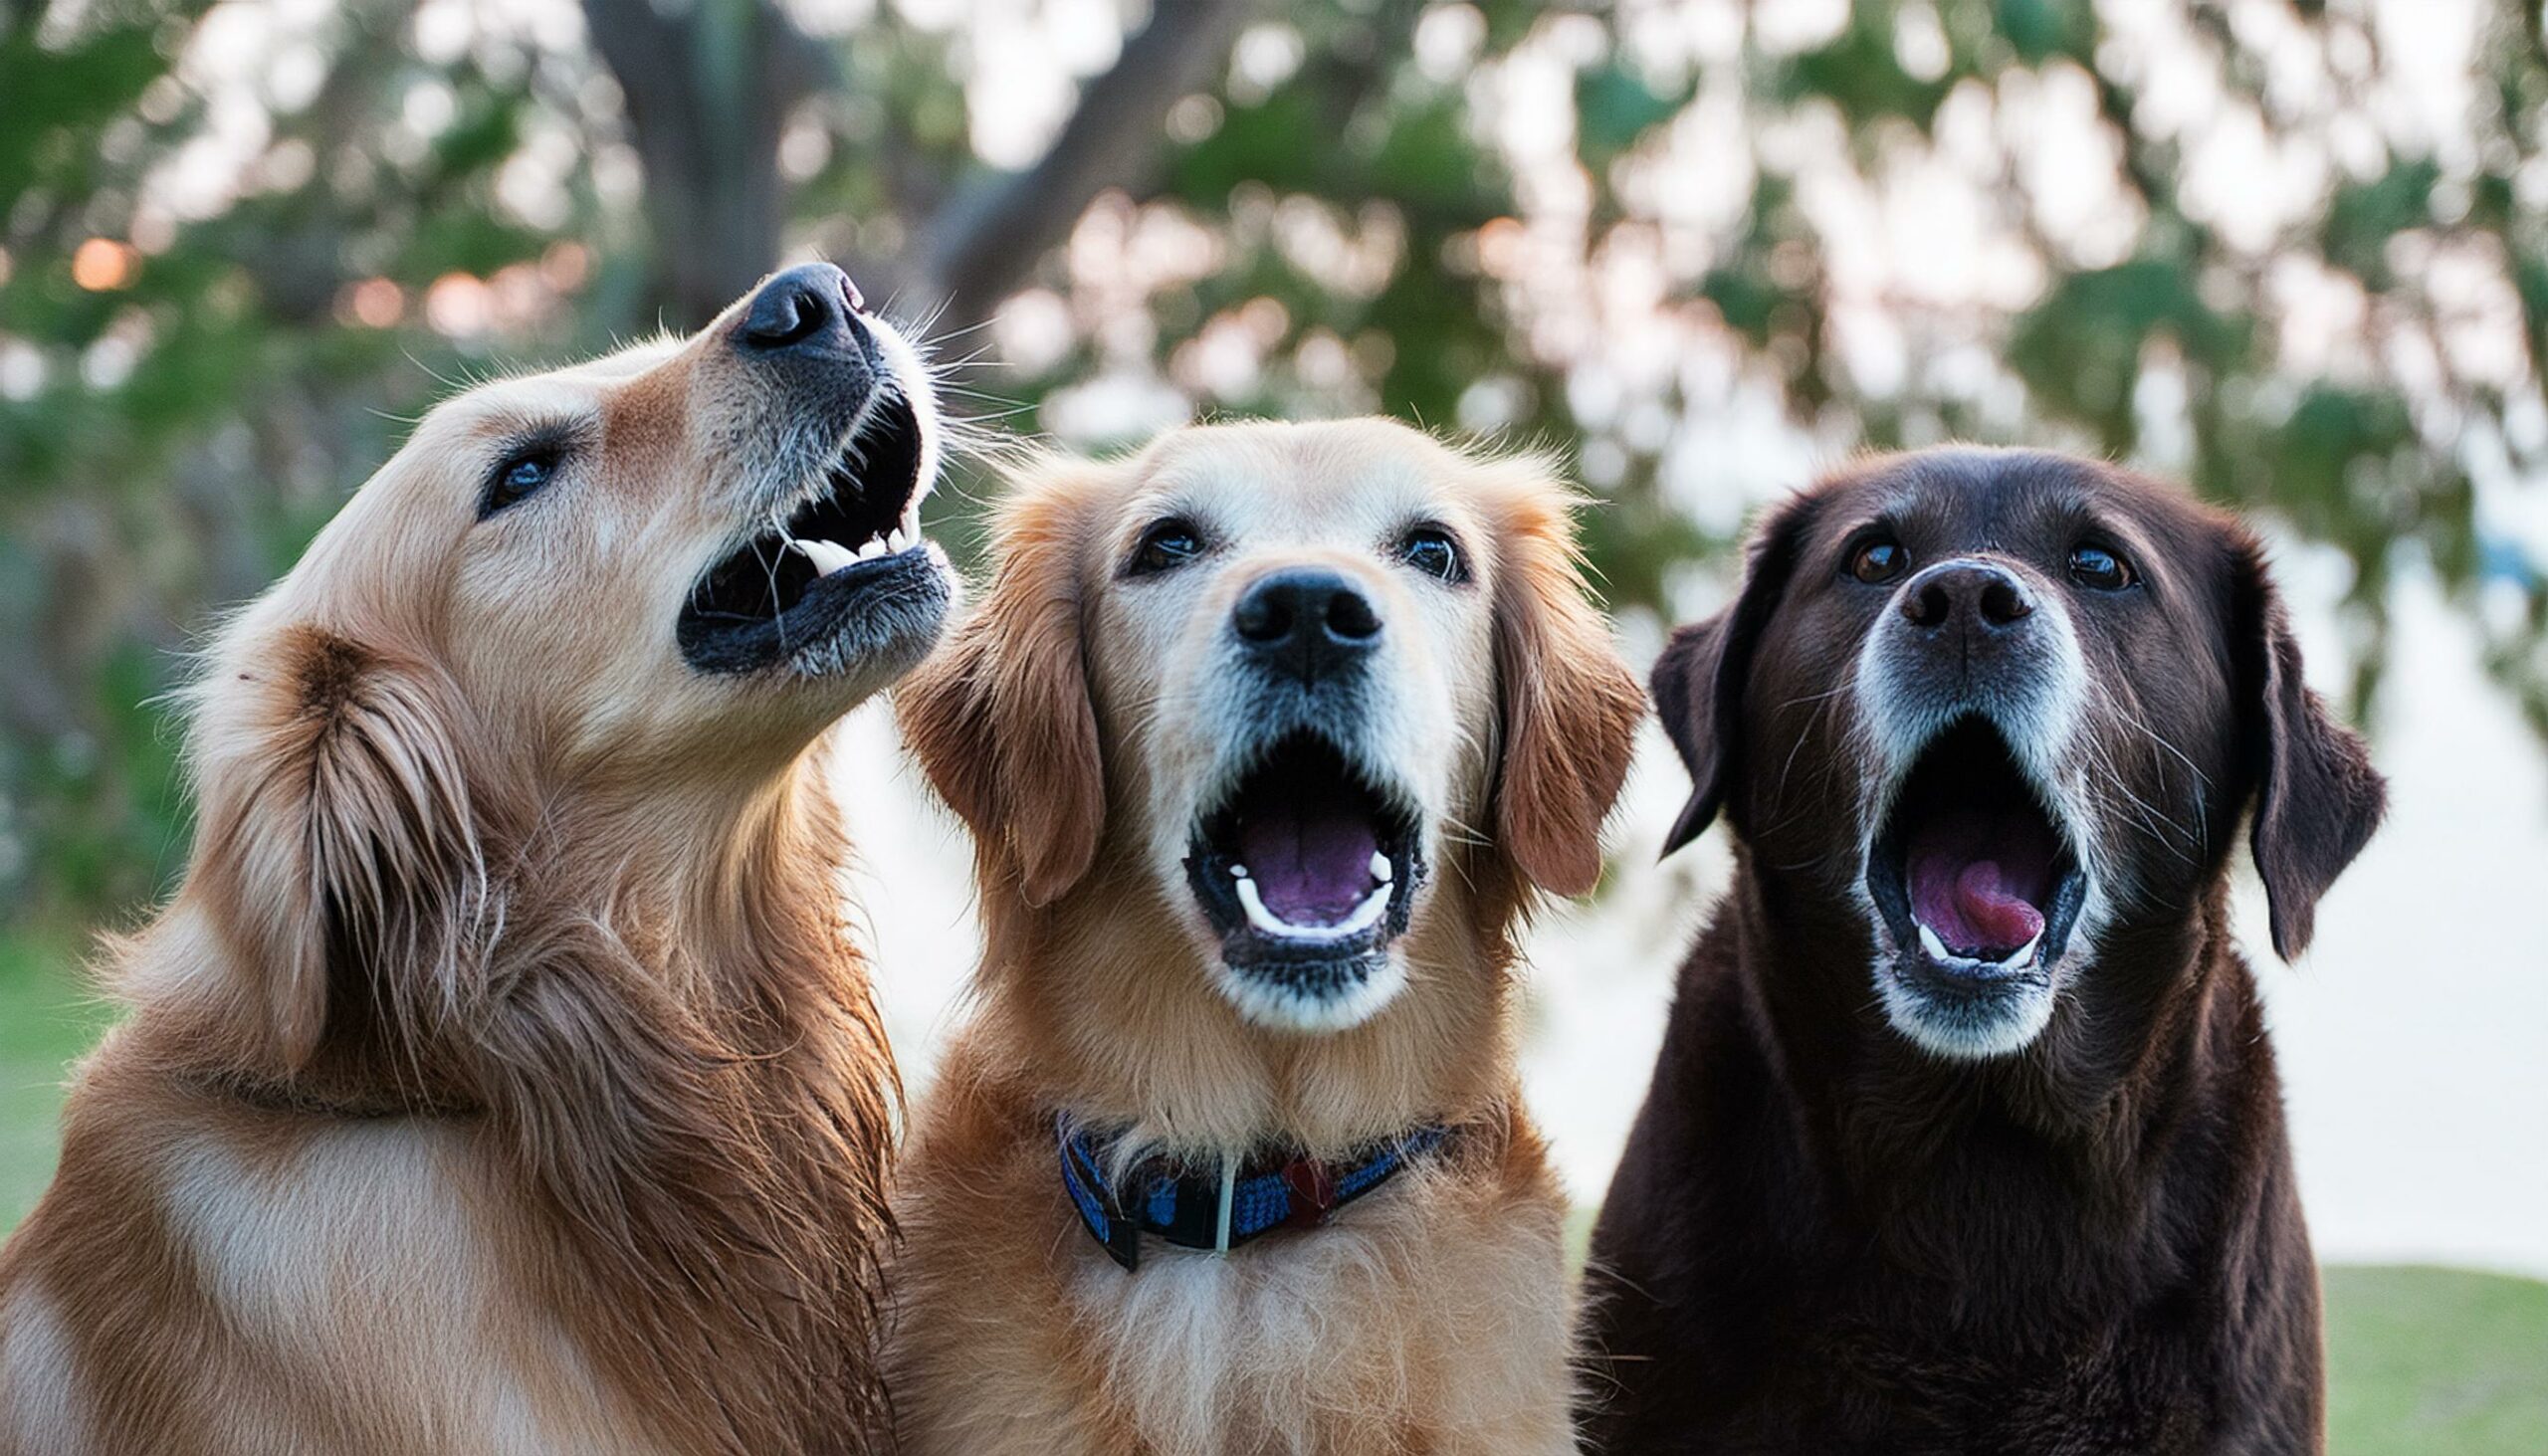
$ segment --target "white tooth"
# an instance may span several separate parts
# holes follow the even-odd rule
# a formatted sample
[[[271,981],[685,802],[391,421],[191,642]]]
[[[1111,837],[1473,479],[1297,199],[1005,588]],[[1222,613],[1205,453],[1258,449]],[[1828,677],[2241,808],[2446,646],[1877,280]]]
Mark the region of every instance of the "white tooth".
[[[887,548],[885,542],[880,538],[871,538],[860,546],[856,553],[857,559],[864,561],[878,559],[886,553]]]
[[[2023,967],[2032,962],[2044,933],[2039,929],[2029,940],[2002,962],[2003,966],[2014,969]]]
[[[1923,947],[1934,961],[1946,962],[1955,958],[1934,931],[1923,923],[1917,927]]]
[[[888,532],[886,538],[888,550],[894,553],[899,553],[906,549],[910,543],[900,528],[896,527]]]
[[[1385,853],[1375,851],[1368,871],[1374,880],[1384,885],[1390,883],[1393,877],[1393,868]]]
[[[1232,877],[1239,880],[1248,880],[1249,872],[1245,864],[1233,864],[1228,868]]]
[[[1376,888],[1345,920],[1332,926],[1296,926],[1284,921],[1265,906],[1252,879],[1239,879],[1236,892],[1249,923],[1262,933],[1297,941],[1337,941],[1356,936],[1376,923],[1388,906],[1389,892],[1386,887]]]
[[[813,564],[819,574],[827,575],[852,563],[857,558],[848,549],[832,541],[817,539],[792,539],[791,544]]]

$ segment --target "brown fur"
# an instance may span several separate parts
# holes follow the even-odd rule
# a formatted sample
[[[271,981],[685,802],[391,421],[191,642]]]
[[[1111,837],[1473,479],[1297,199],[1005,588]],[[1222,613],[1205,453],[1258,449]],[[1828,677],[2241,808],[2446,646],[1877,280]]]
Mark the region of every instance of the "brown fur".
[[[194,694],[189,747],[202,807],[192,870],[156,921],[106,947],[104,973],[130,1013],[82,1069],[68,1109],[59,1176],[0,1258],[0,1453],[65,1453],[792,1452],[869,1450],[885,1426],[873,1352],[895,1077],[859,957],[844,940],[836,876],[846,850],[821,774],[821,728],[874,684],[827,679],[712,683],[674,659],[670,626],[687,586],[760,506],[702,484],[750,478],[772,391],[727,348],[728,320],[687,346],[653,344],[581,370],[502,382],[439,408],[277,588],[225,631]],[[474,520],[488,440],[549,414],[579,420],[586,444],[553,506]]]
[[[2252,535],[2174,491],[2112,467],[2048,454],[1957,448],[1867,460],[1784,504],[1760,529],[1737,603],[1676,636],[1655,670],[1655,697],[1695,783],[1678,841],[1723,809],[1737,837],[1737,881],[1685,961],[1656,1073],[1592,1237],[1590,1320],[1604,1373],[1586,1415],[1593,1446],[1623,1456],[1785,1452],[1807,1456],[2066,1456],[2317,1452],[2325,1434],[2318,1293],[2258,992],[2228,928],[2229,877],[2243,816],[2281,954],[2305,949],[2315,905],[2378,825],[2386,791],[2362,743],[2303,685],[2297,648]],[[1872,531],[1944,571],[1982,560],[2027,584],[2042,618],[2068,617],[2083,657],[2078,730],[2057,761],[2096,758],[2075,822],[2108,859],[2105,907],[2053,969],[2059,997],[2038,1035],[2013,1051],[1950,1058],[1915,1042],[1887,1012],[1875,926],[1859,888],[1883,765],[1864,667],[1912,587],[1851,578],[1850,551]],[[1977,632],[1916,668],[2010,692],[2035,674]],[[2080,540],[2110,542],[2136,564],[2130,590],[2092,590],[2063,565]]]
[[[896,1209],[906,1233],[888,1360],[907,1448],[920,1453],[1545,1452],[1569,1448],[1561,1192],[1517,1095],[1512,933],[1532,885],[1578,892],[1598,874],[1598,828],[1623,773],[1640,703],[1576,575],[1565,495],[1536,462],[1469,459],[1392,425],[1222,426],[1178,433],[1125,463],[1050,463],[1017,482],[998,521],[998,570],[986,604],[897,700],[906,730],[933,781],[975,831],[986,934],[977,1005],[917,1123]],[[1380,594],[1394,634],[1420,611],[1353,541],[1380,536],[1409,497],[1457,522],[1486,549],[1485,591],[1423,641],[1459,703],[1456,733],[1418,746],[1450,769],[1452,817],[1495,832],[1448,846],[1400,948],[1412,969],[1406,989],[1361,1024],[1317,1034],[1261,1028],[1220,995],[1156,850],[1178,785],[1156,726],[1176,709],[1156,694],[1144,631],[1211,633],[1239,582],[1291,559],[1333,564]],[[1429,1120],[1460,1128],[1450,1152],[1395,1179],[1316,1232],[1271,1234],[1227,1257],[1157,1246],[1127,1275],[1086,1235],[1060,1187],[1051,1129],[1054,1111],[1135,1127],[1144,1143],[1201,1161],[1225,1149],[1289,1144],[1326,1157]],[[1168,496],[1231,522],[1230,556],[1190,618],[1162,620],[1115,579],[1115,563]]]

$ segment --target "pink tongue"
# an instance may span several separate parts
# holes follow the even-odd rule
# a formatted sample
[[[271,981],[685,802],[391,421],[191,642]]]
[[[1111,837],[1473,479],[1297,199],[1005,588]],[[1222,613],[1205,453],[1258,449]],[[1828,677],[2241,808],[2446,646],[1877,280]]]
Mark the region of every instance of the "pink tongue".
[[[1912,913],[1955,952],[2009,951],[2028,943],[2045,926],[2041,906],[2050,888],[2053,847],[2043,827],[2024,815],[1949,814],[1921,826],[1907,851],[1906,869]]]
[[[1367,899],[1377,884],[1370,871],[1379,844],[1369,814],[1355,805],[1306,803],[1249,812],[1239,828],[1237,849],[1265,907],[1284,922],[1297,926],[1331,926],[1343,921]]]

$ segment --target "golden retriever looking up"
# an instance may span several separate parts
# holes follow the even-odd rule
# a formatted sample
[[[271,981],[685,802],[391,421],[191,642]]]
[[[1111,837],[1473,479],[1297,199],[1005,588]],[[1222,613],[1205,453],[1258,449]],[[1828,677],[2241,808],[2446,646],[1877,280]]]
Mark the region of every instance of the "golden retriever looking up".
[[[1581,894],[1598,878],[1600,825],[1623,774],[1642,704],[1577,574],[1567,492],[1538,460],[1468,456],[1393,423],[1365,422],[1186,429],[1120,463],[1046,462],[1018,479],[997,525],[998,569],[985,606],[898,697],[905,728],[935,784],[974,830],[986,936],[978,1004],[918,1120],[895,1205],[904,1232],[887,1363],[905,1446],[916,1453],[1553,1452],[1571,1449],[1560,1192],[1516,1087],[1512,933],[1533,889]]]
[[[782,273],[695,337],[477,389],[436,409],[275,587],[223,631],[193,696],[188,744],[201,808],[191,871],[156,922],[108,947],[106,970],[131,1013],[85,1066],[69,1105],[59,1176],[0,1258],[0,1450],[19,1456],[203,1453],[826,1452],[871,1450],[883,1436],[872,1342],[895,1078],[859,959],[842,939],[835,873],[843,848],[814,747],[826,725],[913,666],[939,635],[954,583],[916,515],[938,463],[932,394],[915,353],[827,264]]]

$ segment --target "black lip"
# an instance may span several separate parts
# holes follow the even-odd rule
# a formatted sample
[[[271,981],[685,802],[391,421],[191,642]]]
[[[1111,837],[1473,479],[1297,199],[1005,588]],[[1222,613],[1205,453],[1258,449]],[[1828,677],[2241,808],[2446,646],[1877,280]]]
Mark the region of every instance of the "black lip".
[[[2029,965],[2005,969],[1986,961],[1976,966],[1946,966],[1933,962],[1920,943],[1917,923],[1909,906],[1906,868],[1908,793],[1897,794],[1870,848],[1863,875],[1867,892],[1896,949],[1896,967],[1908,980],[1949,999],[1967,999],[2048,982],[2052,968],[2062,956],[2085,900],[2087,880],[2080,866],[2072,828],[2048,808],[2041,810],[2063,848],[2054,863],[2054,886],[2044,910],[2043,939]],[[1980,718],[1963,719],[1933,735],[1903,779],[1906,790],[1931,754],[1960,750],[1959,735],[1980,731],[1996,736],[2013,772],[2020,772],[1997,727]]]
[[[942,571],[921,545],[821,575],[807,558],[785,544],[790,537],[827,539],[851,548],[892,530],[922,486],[925,443],[917,410],[899,389],[878,398],[871,417],[825,472],[821,490],[789,515],[784,528],[758,532],[705,571],[687,596],[676,624],[676,640],[685,659],[697,671],[721,675],[750,674],[791,663],[802,671],[832,671],[871,654],[889,650],[910,631],[925,627],[931,640],[945,615],[950,589]]]
[[[1417,819],[1400,796],[1369,783],[1332,742],[1314,730],[1290,734],[1263,753],[1256,764],[1234,781],[1223,801],[1205,810],[1193,831],[1184,863],[1188,887],[1219,942],[1224,963],[1235,972],[1313,999],[1329,998],[1363,983],[1378,969],[1389,943],[1408,929],[1415,897],[1428,873]],[[1339,773],[1370,797],[1380,829],[1379,845],[1391,864],[1392,889],[1386,910],[1373,926],[1353,936],[1329,941],[1305,941],[1263,934],[1248,919],[1236,893],[1231,867],[1239,862],[1233,849],[1239,828],[1238,809],[1263,775],[1300,772]]]

